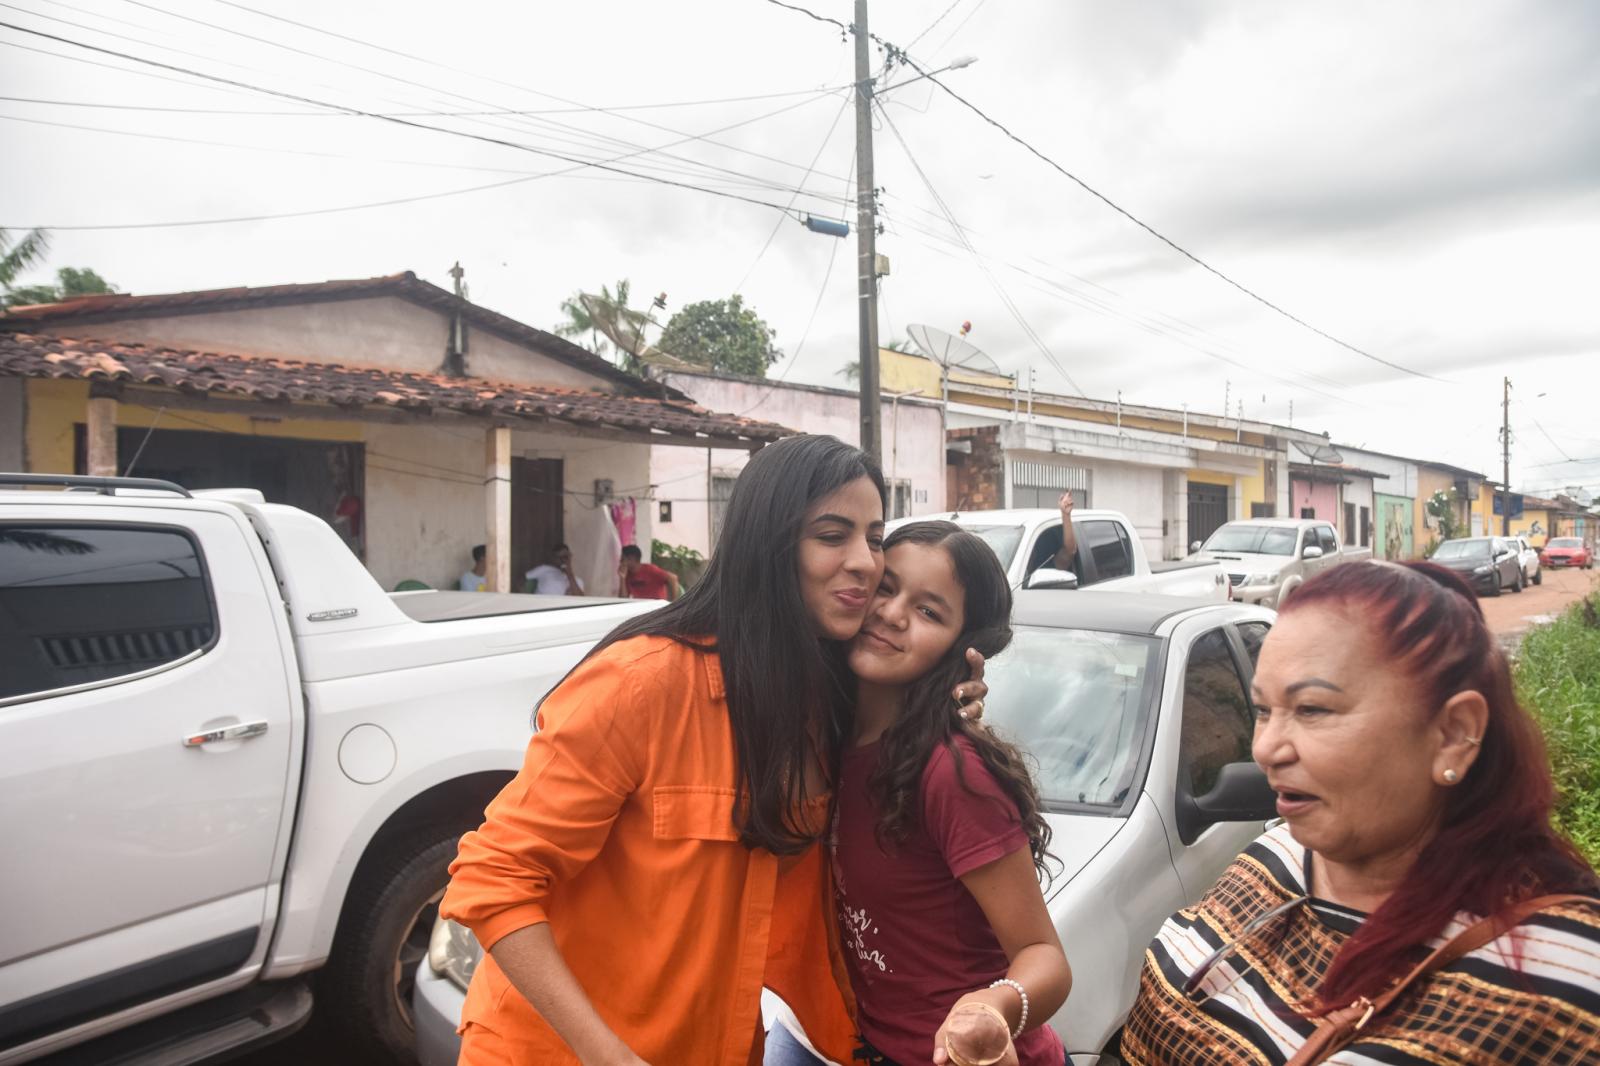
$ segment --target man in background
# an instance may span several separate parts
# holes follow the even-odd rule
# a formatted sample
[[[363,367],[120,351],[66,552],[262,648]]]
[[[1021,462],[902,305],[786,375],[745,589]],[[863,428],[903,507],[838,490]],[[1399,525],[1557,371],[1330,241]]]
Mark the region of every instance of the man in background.
[[[542,595],[583,595],[585,590],[582,580],[574,574],[571,549],[565,544],[558,544],[551,551],[547,561],[528,571],[525,575],[529,592]]]
[[[462,591],[483,592],[486,586],[486,545],[481,544],[473,547],[471,553],[473,561],[472,567],[462,574],[458,582],[458,588]]]
[[[645,599],[675,599],[680,593],[680,584],[676,575],[655,565],[642,562],[642,550],[634,545],[627,545],[621,549],[621,563],[618,570],[619,584],[618,596]]]

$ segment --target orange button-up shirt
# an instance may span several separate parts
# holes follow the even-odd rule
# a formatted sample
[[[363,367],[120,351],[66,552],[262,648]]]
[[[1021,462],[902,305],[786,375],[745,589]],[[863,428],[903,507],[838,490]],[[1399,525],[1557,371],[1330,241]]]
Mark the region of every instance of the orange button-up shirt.
[[[556,945],[602,1018],[633,1051],[655,1066],[760,1062],[760,988],[771,987],[792,1007],[818,1049],[836,1060],[849,1061],[854,1029],[846,1004],[847,979],[837,949],[823,849],[815,846],[782,871],[776,855],[740,845],[732,814],[738,794],[733,740],[718,658],[662,637],[646,637],[621,641],[590,658],[544,701],[522,770],[487,808],[485,824],[462,839],[440,913],[469,927],[486,950],[514,930],[548,921]],[[486,954],[471,983],[463,1013],[464,1063],[471,1061],[473,1026],[517,1064],[576,1063],[571,1051]]]

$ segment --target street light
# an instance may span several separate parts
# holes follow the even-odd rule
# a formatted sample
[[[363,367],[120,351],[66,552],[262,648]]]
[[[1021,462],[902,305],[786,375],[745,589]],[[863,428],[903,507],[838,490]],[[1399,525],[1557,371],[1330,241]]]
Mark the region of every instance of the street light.
[[[978,61],[976,56],[962,56],[953,60],[946,66],[938,70],[927,72],[875,91],[875,95],[881,96],[887,92],[900,87],[953,70],[962,69]]]

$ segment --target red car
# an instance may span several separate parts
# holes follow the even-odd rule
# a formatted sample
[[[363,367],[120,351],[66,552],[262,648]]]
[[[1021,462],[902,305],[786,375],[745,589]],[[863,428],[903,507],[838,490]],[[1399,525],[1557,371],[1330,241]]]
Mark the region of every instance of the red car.
[[[1582,539],[1575,537],[1559,537],[1549,540],[1539,552],[1541,566],[1550,568],[1563,567],[1580,567],[1591,570],[1594,564],[1593,554],[1585,545]]]

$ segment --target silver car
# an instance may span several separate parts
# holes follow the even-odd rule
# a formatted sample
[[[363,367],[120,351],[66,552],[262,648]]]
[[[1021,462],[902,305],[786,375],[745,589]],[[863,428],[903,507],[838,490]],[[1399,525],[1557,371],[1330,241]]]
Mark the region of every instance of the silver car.
[[[1275,616],[1267,608],[1149,595],[1107,593],[1092,598],[1058,591],[1023,591],[1016,594],[1013,645],[990,663],[986,722],[1031,753],[1059,864],[1046,887],[1047,903],[1075,972],[1084,976],[1052,1021],[1073,1053],[1112,1050],[1133,1001],[1145,948],[1168,915],[1199,898],[1274,814],[1275,797],[1249,754],[1255,719],[1248,693],[1257,654]],[[469,932],[441,920],[414,987],[419,1057],[424,1066],[453,1065],[459,1044],[455,1032],[469,977],[481,954]],[[769,1016],[783,1007],[768,1000]]]

